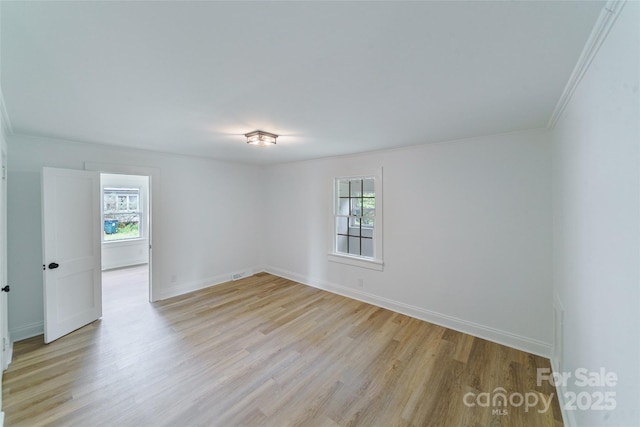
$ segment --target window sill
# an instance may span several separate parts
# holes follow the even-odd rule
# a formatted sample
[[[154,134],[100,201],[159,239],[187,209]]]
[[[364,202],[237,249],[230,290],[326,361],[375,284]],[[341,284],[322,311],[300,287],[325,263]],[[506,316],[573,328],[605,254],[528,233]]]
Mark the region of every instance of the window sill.
[[[141,243],[145,242],[148,239],[144,238],[127,238],[129,239],[108,240],[106,240],[102,241],[102,244],[110,245],[118,243],[122,244],[123,243],[128,243],[132,245],[134,244]]]
[[[383,271],[384,262],[381,260],[351,256],[345,254],[337,253],[328,253],[328,260],[334,262],[340,263],[363,268],[366,268],[378,271]]]

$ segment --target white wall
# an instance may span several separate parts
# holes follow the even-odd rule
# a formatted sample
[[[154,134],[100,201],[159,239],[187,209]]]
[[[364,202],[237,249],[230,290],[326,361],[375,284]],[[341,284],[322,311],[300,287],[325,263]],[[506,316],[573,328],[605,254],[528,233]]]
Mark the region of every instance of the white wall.
[[[551,338],[551,228],[550,145],[548,132],[533,132],[524,134],[496,136],[389,151],[273,166],[266,169],[268,226],[265,257],[268,270],[280,275],[367,301],[538,354],[549,355]],[[334,177],[351,174],[377,167],[383,167],[384,207],[384,271],[380,272],[327,261],[332,239],[332,183]],[[357,288],[358,279],[363,279],[364,289]]]
[[[617,373],[616,410],[564,412],[569,425],[639,425],[640,343],[640,163],[638,35],[639,4],[628,2],[552,133],[544,132],[476,138],[472,140],[260,168],[170,155],[19,136],[9,137],[9,236],[10,324],[14,339],[42,332],[40,170],[42,166],[82,169],[85,161],[122,163],[160,169],[161,179],[154,191],[154,284],[162,298],[228,279],[229,274],[266,265],[268,271],[542,355],[549,355],[552,338],[552,294],[564,305],[563,358],[557,362],[562,371],[605,369]],[[327,256],[331,243],[332,206],[331,183],[334,176],[376,167],[384,168],[384,272],[328,262]],[[188,212],[188,227],[176,227],[176,220]],[[184,203],[177,203],[171,195],[180,190]],[[584,392],[570,381],[566,391]],[[356,285],[361,278],[365,288]]]
[[[41,333],[43,320],[42,279],[41,196],[40,172],[43,166],[83,169],[86,162],[134,165],[159,170],[151,181],[153,204],[152,222],[153,246],[153,283],[155,299],[161,299],[231,279],[231,274],[247,270],[259,270],[263,230],[260,214],[262,196],[260,167],[112,147],[14,135],[8,139],[8,148],[11,161],[9,165],[9,276],[11,285],[9,323],[13,340]]]
[[[559,120],[553,133],[554,243],[554,290],[565,311],[562,351],[564,359],[554,361],[560,370],[574,375],[577,368],[596,371],[603,367],[619,376],[618,386],[606,389],[616,393],[617,407],[615,411],[565,411],[565,419],[569,425],[625,426],[640,425],[640,374],[639,332],[640,328],[640,226],[640,188],[639,75],[639,3],[628,1]],[[578,387],[571,379],[563,392],[596,392],[602,389]]]
[[[131,188],[136,188],[140,189],[140,205],[141,211],[140,234],[140,238],[127,240],[103,241],[102,246],[102,269],[105,270],[130,266],[148,263],[149,255],[148,222],[148,211],[149,177],[145,176],[128,175],[120,174],[109,174],[103,173],[101,176],[101,185],[102,189],[110,187]]]

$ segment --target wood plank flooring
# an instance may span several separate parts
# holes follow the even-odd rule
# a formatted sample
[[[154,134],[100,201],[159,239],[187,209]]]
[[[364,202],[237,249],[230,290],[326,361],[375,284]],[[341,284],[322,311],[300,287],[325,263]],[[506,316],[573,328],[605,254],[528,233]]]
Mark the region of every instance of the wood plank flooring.
[[[145,266],[105,274],[104,318],[46,346],[41,335],[15,344],[13,361],[3,378],[5,420],[7,426],[306,426],[562,426],[557,397],[547,412],[540,413],[542,404],[526,411],[524,406],[468,407],[463,400],[474,403],[473,397],[503,387],[507,395],[533,393],[544,398],[555,392],[549,385],[536,385],[536,368],[549,366],[549,360],[264,273],[150,305],[144,282]],[[508,412],[500,416],[494,409]]]

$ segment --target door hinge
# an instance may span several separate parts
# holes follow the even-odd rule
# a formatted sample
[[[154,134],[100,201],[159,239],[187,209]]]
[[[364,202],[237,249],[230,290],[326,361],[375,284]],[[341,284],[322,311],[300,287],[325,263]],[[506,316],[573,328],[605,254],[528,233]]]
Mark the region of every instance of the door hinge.
[[[2,350],[3,352],[6,351],[6,338],[3,337],[2,340]]]

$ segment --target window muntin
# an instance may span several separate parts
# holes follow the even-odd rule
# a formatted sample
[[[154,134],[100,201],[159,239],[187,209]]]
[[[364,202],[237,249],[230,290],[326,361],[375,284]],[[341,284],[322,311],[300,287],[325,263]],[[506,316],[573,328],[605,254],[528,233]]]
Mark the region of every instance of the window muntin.
[[[335,180],[336,184],[335,192],[336,196],[335,205],[335,253],[367,258],[374,258],[375,254],[374,235],[376,208],[375,177],[351,177],[349,178],[339,178]]]
[[[112,241],[141,238],[141,221],[142,213],[140,209],[140,189],[134,188],[104,188],[103,193],[103,241]]]

